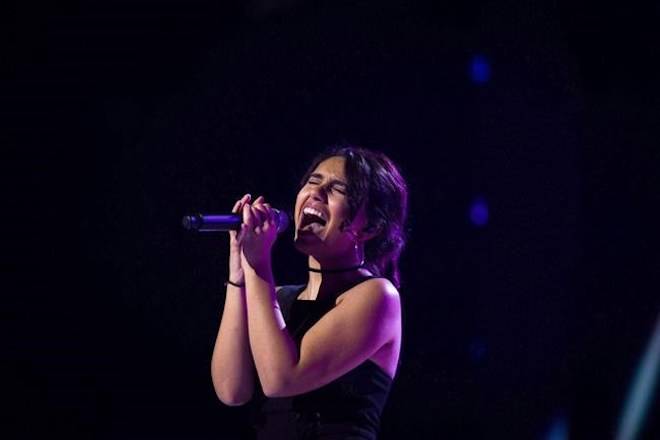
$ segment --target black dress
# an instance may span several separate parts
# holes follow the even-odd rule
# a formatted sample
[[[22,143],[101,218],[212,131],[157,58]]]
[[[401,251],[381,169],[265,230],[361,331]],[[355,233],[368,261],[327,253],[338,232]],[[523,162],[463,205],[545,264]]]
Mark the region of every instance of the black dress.
[[[371,360],[367,360],[349,372],[324,386],[310,392],[295,396],[280,398],[269,398],[264,395],[257,376],[255,379],[256,389],[251,405],[252,425],[258,440],[271,439],[376,439],[380,423],[380,417],[389,392],[392,380],[386,372]],[[304,333],[335,305],[336,297],[330,297],[319,300],[302,300],[296,299],[305,286],[283,286],[278,293],[278,301],[289,331],[299,348]]]

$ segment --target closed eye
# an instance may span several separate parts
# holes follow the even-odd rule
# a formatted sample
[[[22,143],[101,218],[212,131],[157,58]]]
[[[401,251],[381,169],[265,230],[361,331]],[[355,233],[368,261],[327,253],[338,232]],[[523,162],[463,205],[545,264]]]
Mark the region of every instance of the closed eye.
[[[329,191],[335,191],[343,195],[346,195],[347,189],[345,183],[334,179],[325,184],[329,187]],[[309,185],[321,185],[323,181],[322,179],[315,175],[313,175],[308,178],[307,183]]]

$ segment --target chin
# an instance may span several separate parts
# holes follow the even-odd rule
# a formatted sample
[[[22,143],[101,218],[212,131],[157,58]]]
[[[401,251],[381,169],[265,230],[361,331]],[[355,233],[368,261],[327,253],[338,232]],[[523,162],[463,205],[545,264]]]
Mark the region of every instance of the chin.
[[[310,249],[314,248],[320,244],[322,244],[322,240],[320,238],[316,237],[302,236],[297,234],[294,238],[294,246],[299,249]]]
[[[314,234],[305,234],[301,235],[297,230],[294,240],[294,247],[299,251],[307,255],[316,256],[320,247],[324,246],[324,239]]]

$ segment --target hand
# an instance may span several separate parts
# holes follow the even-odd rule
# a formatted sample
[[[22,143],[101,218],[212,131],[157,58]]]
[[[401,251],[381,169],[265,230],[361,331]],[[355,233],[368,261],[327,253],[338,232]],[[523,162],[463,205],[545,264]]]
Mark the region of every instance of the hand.
[[[253,269],[261,268],[264,263],[270,264],[270,254],[278,233],[276,217],[272,208],[269,204],[264,202],[263,196],[259,196],[252,205],[247,201],[243,206],[243,224],[240,231],[237,235],[236,239],[241,250],[242,260],[241,262],[243,269],[247,263]]]
[[[239,243],[237,239],[238,231],[229,231],[230,240],[229,241],[229,278],[232,282],[243,284],[244,282],[244,272],[241,263],[241,251]],[[235,214],[241,213],[245,204],[250,202],[251,194],[245,194],[241,199],[236,202],[231,212]]]

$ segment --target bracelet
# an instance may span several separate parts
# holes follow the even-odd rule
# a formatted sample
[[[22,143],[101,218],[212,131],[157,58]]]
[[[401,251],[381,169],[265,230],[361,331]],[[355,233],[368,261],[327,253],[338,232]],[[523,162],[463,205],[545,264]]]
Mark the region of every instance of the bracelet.
[[[227,287],[227,285],[230,285],[241,288],[245,287],[245,284],[241,284],[235,283],[229,280],[227,280],[226,282],[225,280],[224,286]]]

